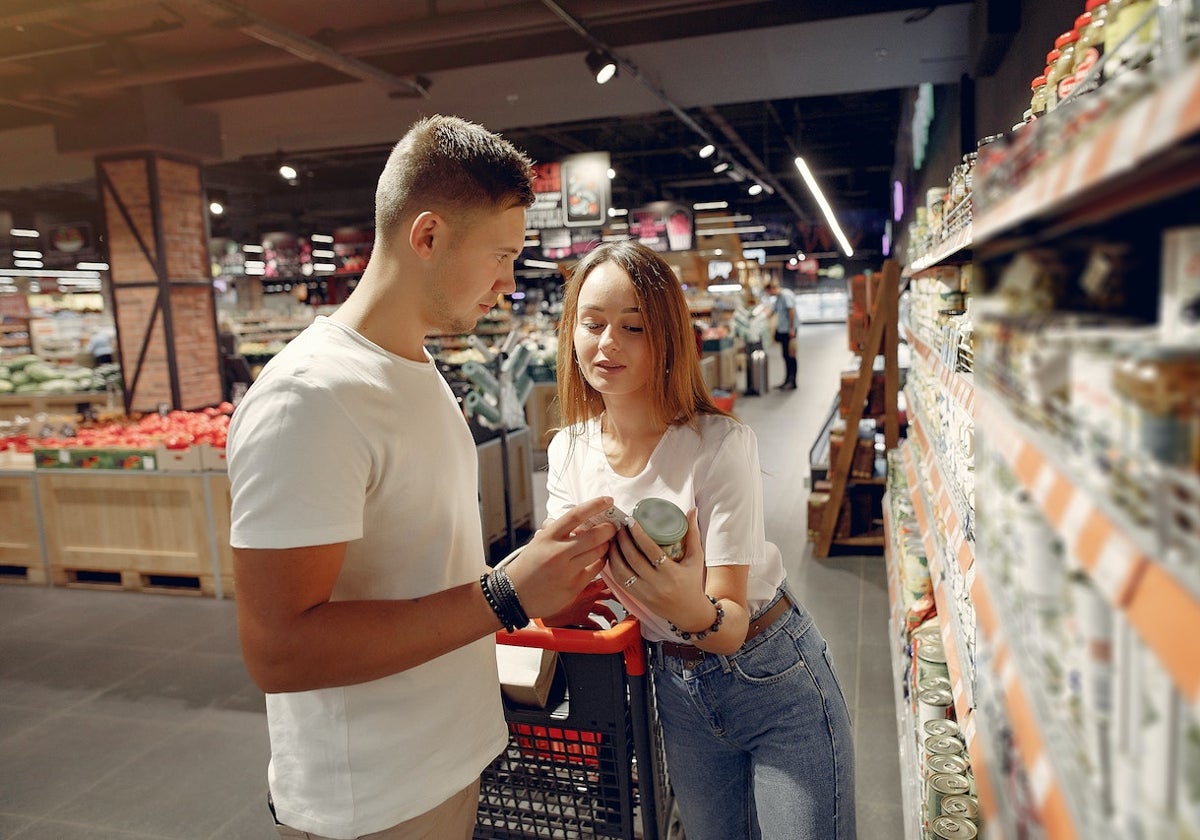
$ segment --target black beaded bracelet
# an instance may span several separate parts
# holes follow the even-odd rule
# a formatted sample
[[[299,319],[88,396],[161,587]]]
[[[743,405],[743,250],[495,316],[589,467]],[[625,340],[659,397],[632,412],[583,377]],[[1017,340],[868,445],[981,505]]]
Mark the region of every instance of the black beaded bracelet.
[[[502,569],[497,569],[492,574],[492,578],[497,586],[499,599],[508,614],[519,621],[518,627],[526,627],[529,623],[529,618],[506,571]]]
[[[697,632],[682,631],[672,622],[668,621],[670,630],[685,641],[689,641],[694,638],[698,641],[705,639],[710,633],[714,633],[718,631],[723,621],[724,615],[724,611],[716,598],[706,595],[709,601],[713,604],[716,609],[716,618],[712,625],[705,629]]]
[[[481,589],[489,605],[509,633],[528,625],[529,620],[506,573],[501,570],[496,570],[480,577]]]

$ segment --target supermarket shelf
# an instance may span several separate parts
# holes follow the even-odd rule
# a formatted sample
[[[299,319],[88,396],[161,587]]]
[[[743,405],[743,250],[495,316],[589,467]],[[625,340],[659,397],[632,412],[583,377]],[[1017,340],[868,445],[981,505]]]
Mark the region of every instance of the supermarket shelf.
[[[924,455],[920,465],[923,474],[928,476],[933,494],[933,502],[944,515],[947,528],[945,548],[947,555],[955,558],[960,571],[965,574],[974,564],[974,551],[968,536],[967,513],[963,508],[968,503],[960,500],[960,494],[953,491],[951,483],[945,480],[933,446],[925,430],[925,422],[920,414],[913,410],[909,424],[911,437],[915,437]]]
[[[924,342],[910,332],[906,336],[907,343],[916,351],[916,355],[925,362],[936,378],[962,409],[970,415],[974,415],[975,401],[974,374],[953,370]]]
[[[1064,229],[1153,202],[1200,183],[1200,150],[1182,145],[1200,131],[1200,61],[1193,61],[1187,68],[1109,119],[1069,151],[991,209],[976,213],[973,223],[975,243],[992,241],[1030,221],[1069,220]],[[1021,130],[1052,131],[1058,127],[1047,117],[1043,126],[1038,121]]]
[[[1116,610],[1122,611],[1148,648],[1156,655],[1178,689],[1194,709],[1200,704],[1200,659],[1195,654],[1195,639],[1200,637],[1200,599],[1157,559],[1153,536],[1128,520],[1114,505],[1078,483],[1058,453],[1062,444],[1020,422],[994,395],[983,392],[978,420],[990,438],[990,448],[1003,458],[1063,541],[1069,557],[1086,571]]]
[[[923,792],[921,764],[917,721],[913,713],[911,700],[905,693],[905,672],[908,659],[903,652],[906,647],[904,636],[904,606],[900,596],[902,589],[888,502],[886,498],[883,503],[885,540],[885,564],[888,580],[890,612],[889,636],[895,696],[903,814],[904,840],[921,840],[922,832],[919,816],[922,810]]]
[[[836,538],[832,538],[832,544],[847,547],[881,547],[885,545],[885,536],[882,534],[865,534],[850,537]]]
[[[971,255],[970,250],[973,239],[973,224],[969,222],[965,226],[937,244],[926,254],[914,260],[907,269],[906,274],[911,275],[944,263],[954,263],[970,261]]]

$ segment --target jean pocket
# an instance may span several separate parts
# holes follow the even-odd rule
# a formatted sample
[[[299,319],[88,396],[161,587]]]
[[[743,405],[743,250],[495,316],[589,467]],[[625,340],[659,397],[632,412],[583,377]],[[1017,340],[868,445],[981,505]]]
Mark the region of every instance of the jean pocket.
[[[784,681],[807,667],[797,639],[783,630],[774,633],[768,638],[746,651],[730,658],[730,664],[733,671],[739,679],[752,684],[771,684]]]

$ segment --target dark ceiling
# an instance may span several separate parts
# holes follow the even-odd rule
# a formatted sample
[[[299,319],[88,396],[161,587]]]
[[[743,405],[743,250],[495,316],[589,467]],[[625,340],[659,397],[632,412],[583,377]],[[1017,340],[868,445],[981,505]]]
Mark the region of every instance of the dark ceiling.
[[[70,214],[92,189],[86,176],[87,147],[56,158],[55,148],[33,150],[38,137],[53,142],[67,125],[99,126],[137,97],[166,96],[182,110],[215,113],[220,122],[220,146],[203,155],[207,185],[229,208],[212,233],[244,237],[268,230],[310,230],[370,222],[374,183],[391,143],[420,113],[455,112],[498,130],[540,162],[595,149],[609,152],[615,171],[613,206],[630,207],[661,199],[685,202],[727,200],[733,209],[801,231],[821,218],[792,161],[802,153],[849,229],[886,215],[903,103],[917,83],[955,81],[965,65],[967,5],[946,0],[844,0],[360,0],[352,5],[306,0],[4,0],[0,5],[0,206],[18,218],[38,211]],[[618,78],[601,89],[587,78],[582,55],[598,45],[610,48],[622,64]],[[710,138],[744,181],[711,171],[719,156],[702,161],[695,152]],[[276,172],[284,156],[302,172],[297,184],[285,184]],[[6,167],[2,158],[28,146],[31,163]],[[756,179],[768,188],[755,198],[745,190]]]

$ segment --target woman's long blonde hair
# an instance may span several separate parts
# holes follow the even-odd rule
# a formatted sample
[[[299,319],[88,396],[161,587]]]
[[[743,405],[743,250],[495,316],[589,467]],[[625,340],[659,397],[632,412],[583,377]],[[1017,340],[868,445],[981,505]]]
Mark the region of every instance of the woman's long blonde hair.
[[[574,345],[580,290],[591,271],[601,264],[611,262],[623,269],[631,279],[643,320],[652,369],[663,371],[663,388],[649,390],[649,409],[653,418],[664,426],[672,424],[694,424],[696,416],[706,414],[728,414],[714,403],[704,380],[687,302],[681,287],[670,266],[654,251],[633,240],[600,244],[583,257],[575,267],[565,286],[557,355],[558,400],[563,427],[569,427],[600,415],[604,409],[603,396],[587,382],[576,360]]]

